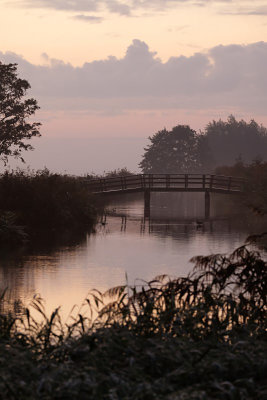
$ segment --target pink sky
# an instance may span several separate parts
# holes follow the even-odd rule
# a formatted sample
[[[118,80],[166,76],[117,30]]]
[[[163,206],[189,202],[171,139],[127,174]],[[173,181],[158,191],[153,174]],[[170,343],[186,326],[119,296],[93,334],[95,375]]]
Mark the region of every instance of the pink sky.
[[[137,170],[147,138],[164,127],[169,129],[178,124],[188,124],[198,131],[213,119],[226,119],[229,113],[248,121],[253,118],[259,123],[267,125],[267,42],[263,42],[267,35],[267,10],[266,1],[256,0],[252,3],[246,0],[219,1],[215,0],[194,2],[190,0],[154,0],[138,2],[131,0],[106,1],[56,0],[20,0],[0,3],[0,33],[5,39],[0,48],[0,62],[17,62],[20,76],[27,79],[32,87],[29,94],[37,99],[41,108],[35,119],[42,122],[42,137],[34,142],[36,149],[34,154],[25,154],[25,160],[32,168],[41,168],[45,165],[51,169],[76,173],[92,171],[100,172],[104,170],[127,166],[131,169]],[[109,153],[105,151],[105,160],[101,157],[106,138],[114,138],[114,149]],[[77,155],[70,164],[71,145],[74,141]],[[10,23],[15,27],[10,34]]]

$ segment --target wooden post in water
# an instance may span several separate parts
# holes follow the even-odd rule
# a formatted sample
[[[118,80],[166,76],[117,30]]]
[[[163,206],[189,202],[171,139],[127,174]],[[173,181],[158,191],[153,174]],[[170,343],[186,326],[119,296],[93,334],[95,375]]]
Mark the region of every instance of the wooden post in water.
[[[149,189],[145,189],[144,192],[144,218],[150,218],[150,201],[151,193]]]
[[[210,192],[209,190],[205,190],[205,218],[206,220],[210,218]]]

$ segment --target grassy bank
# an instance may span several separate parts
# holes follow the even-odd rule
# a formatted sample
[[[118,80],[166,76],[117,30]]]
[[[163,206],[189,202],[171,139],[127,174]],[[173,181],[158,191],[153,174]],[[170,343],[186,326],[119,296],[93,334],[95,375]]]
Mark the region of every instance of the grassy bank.
[[[71,230],[84,231],[92,227],[97,217],[97,203],[84,184],[81,178],[52,173],[45,169],[37,172],[18,171],[6,172],[0,176],[0,241],[10,243],[20,242],[28,238],[32,238],[37,236],[44,232],[50,231],[50,232]]]
[[[266,372],[266,263],[258,253],[249,251],[246,247],[241,247],[228,257],[221,255],[194,258],[196,267],[188,277],[171,280],[166,276],[161,276],[142,287],[121,286],[110,290],[103,294],[92,290],[81,309],[64,324],[57,309],[51,316],[46,317],[41,299],[35,298],[30,308],[25,308],[20,318],[0,314],[0,392],[3,399],[195,399],[263,399],[267,396]],[[32,308],[39,313],[38,323],[33,317]]]

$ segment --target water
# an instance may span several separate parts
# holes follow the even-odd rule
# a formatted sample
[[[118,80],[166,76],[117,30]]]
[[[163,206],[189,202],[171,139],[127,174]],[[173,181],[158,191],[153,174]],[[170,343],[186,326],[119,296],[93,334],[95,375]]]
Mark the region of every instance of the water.
[[[189,194],[172,194],[172,198],[158,194],[152,196],[151,220],[143,219],[143,199],[138,195],[111,199],[108,215],[97,225],[95,233],[83,237],[68,245],[48,246],[44,243],[42,248],[20,249],[10,252],[1,252],[0,257],[0,280],[1,290],[8,286],[8,296],[10,301],[19,299],[24,303],[28,304],[37,292],[46,300],[46,309],[49,313],[57,306],[62,306],[65,317],[74,304],[80,304],[90,290],[96,288],[102,291],[114,286],[127,282],[131,284],[144,280],[152,280],[156,275],[167,274],[174,277],[188,274],[194,265],[188,261],[194,256],[215,253],[229,253],[242,244],[248,235],[263,230],[258,224],[264,224],[261,220],[250,220],[237,214],[234,203],[222,198],[212,200],[211,221],[203,221],[204,206],[201,194],[185,196]]]

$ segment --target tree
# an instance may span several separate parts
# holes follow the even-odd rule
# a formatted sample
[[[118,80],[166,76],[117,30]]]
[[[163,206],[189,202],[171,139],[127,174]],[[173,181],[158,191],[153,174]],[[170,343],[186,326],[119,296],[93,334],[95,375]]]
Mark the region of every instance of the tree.
[[[198,172],[199,168],[203,168],[203,161],[206,156],[208,156],[208,150],[204,152],[205,142],[204,137],[196,135],[196,132],[186,125],[177,125],[170,131],[164,129],[158,132],[149,138],[151,145],[144,149],[145,153],[142,160],[139,165],[144,173],[187,173]],[[201,145],[201,152],[199,151]]]
[[[258,158],[263,159],[267,159],[267,129],[252,120],[248,123],[243,120],[237,121],[233,115],[230,115],[225,123],[223,120],[213,121],[208,124],[205,129],[205,133],[212,156],[214,166],[227,165],[233,165],[237,159],[241,159],[245,162],[252,162],[252,160]]]
[[[31,98],[24,99],[27,91],[30,87],[30,84],[26,80],[18,78],[17,73],[17,64],[4,64],[0,62],[0,157],[5,164],[8,162],[8,157],[13,156],[24,161],[20,153],[25,150],[32,150],[33,148],[30,144],[25,142],[35,136],[40,136],[39,128],[41,124],[36,122],[29,122],[29,119],[35,112],[39,108],[35,99]]]

